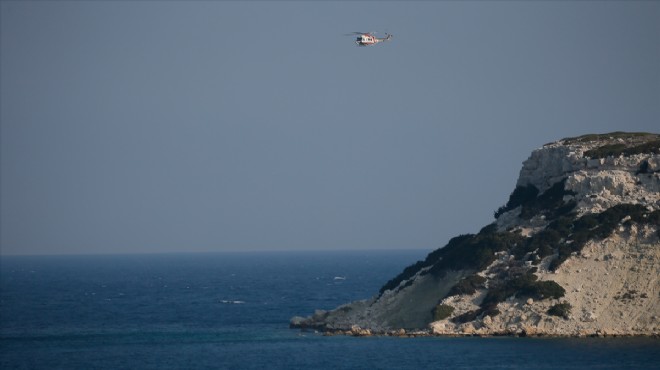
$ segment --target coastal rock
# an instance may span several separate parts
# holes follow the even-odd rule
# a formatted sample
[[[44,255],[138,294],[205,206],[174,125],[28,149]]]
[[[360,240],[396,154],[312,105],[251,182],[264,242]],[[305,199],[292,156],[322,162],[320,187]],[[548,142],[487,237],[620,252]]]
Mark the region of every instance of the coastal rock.
[[[293,317],[290,327],[311,328],[365,337],[377,333],[401,336],[434,334],[439,335],[591,336],[631,335],[658,335],[660,311],[660,135],[617,132],[563,139],[535,150],[523,164],[516,186],[507,203],[495,212],[496,220],[476,234],[464,235],[451,239],[445,247],[431,252],[425,259],[411,265],[384,285],[380,292],[372,298],[347,304],[330,311],[317,311],[308,318]]]
[[[355,336],[371,336],[372,334],[371,330],[369,329],[364,329],[357,325],[353,325],[351,328],[350,333],[350,335]]]
[[[290,319],[290,326],[293,327],[303,327],[303,326],[307,320],[306,318],[298,316],[294,316],[294,317]]]

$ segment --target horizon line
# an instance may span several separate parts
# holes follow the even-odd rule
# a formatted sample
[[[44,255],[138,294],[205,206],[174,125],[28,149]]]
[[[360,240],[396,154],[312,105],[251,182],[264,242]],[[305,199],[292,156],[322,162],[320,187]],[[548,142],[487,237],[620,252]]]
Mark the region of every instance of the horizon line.
[[[299,249],[293,248],[287,249],[232,249],[201,251],[152,251],[120,252],[74,252],[52,253],[28,253],[20,254],[8,253],[10,254],[0,252],[0,258],[9,257],[63,257],[86,256],[140,256],[161,255],[210,254],[237,254],[244,253],[248,254],[253,253],[287,253],[298,252],[305,253],[328,252],[364,252],[407,251],[431,251],[439,248],[357,248],[357,249],[343,248]]]

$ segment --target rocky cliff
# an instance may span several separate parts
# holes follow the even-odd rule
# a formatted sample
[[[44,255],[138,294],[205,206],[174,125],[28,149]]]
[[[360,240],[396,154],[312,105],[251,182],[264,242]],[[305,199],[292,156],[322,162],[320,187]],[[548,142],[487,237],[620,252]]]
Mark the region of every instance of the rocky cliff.
[[[507,203],[495,211],[495,221],[476,234],[461,235],[450,240],[446,246],[430,253],[424,260],[414,263],[383,286],[378,295],[366,300],[349,303],[331,311],[318,311],[309,317],[293,317],[291,327],[312,328],[329,333],[343,333],[356,335],[417,333],[423,335],[660,335],[660,134],[617,132],[563,139],[535,150],[523,164],[517,184]]]

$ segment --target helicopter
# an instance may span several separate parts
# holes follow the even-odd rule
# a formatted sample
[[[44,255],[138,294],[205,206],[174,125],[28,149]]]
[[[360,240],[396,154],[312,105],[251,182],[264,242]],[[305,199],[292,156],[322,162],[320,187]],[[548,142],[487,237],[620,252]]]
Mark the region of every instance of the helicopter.
[[[392,35],[387,33],[385,38],[379,38],[375,36],[375,32],[354,32],[347,35],[358,35],[355,41],[356,45],[361,46],[371,46],[381,42],[388,41],[392,39]]]

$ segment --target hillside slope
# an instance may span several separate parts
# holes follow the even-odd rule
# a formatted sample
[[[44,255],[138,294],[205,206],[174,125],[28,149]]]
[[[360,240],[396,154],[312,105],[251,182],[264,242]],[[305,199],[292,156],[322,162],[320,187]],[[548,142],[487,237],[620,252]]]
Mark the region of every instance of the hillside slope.
[[[401,333],[412,330],[431,335],[659,335],[660,328],[660,134],[614,132],[601,135],[588,135],[560,140],[533,151],[529,159],[524,162],[517,184],[507,203],[495,212],[495,221],[476,234],[461,235],[450,240],[446,246],[430,253],[425,259],[410,266],[383,286],[378,295],[367,300],[349,303],[331,311],[318,311],[308,318],[294,317],[290,326],[359,335]]]

